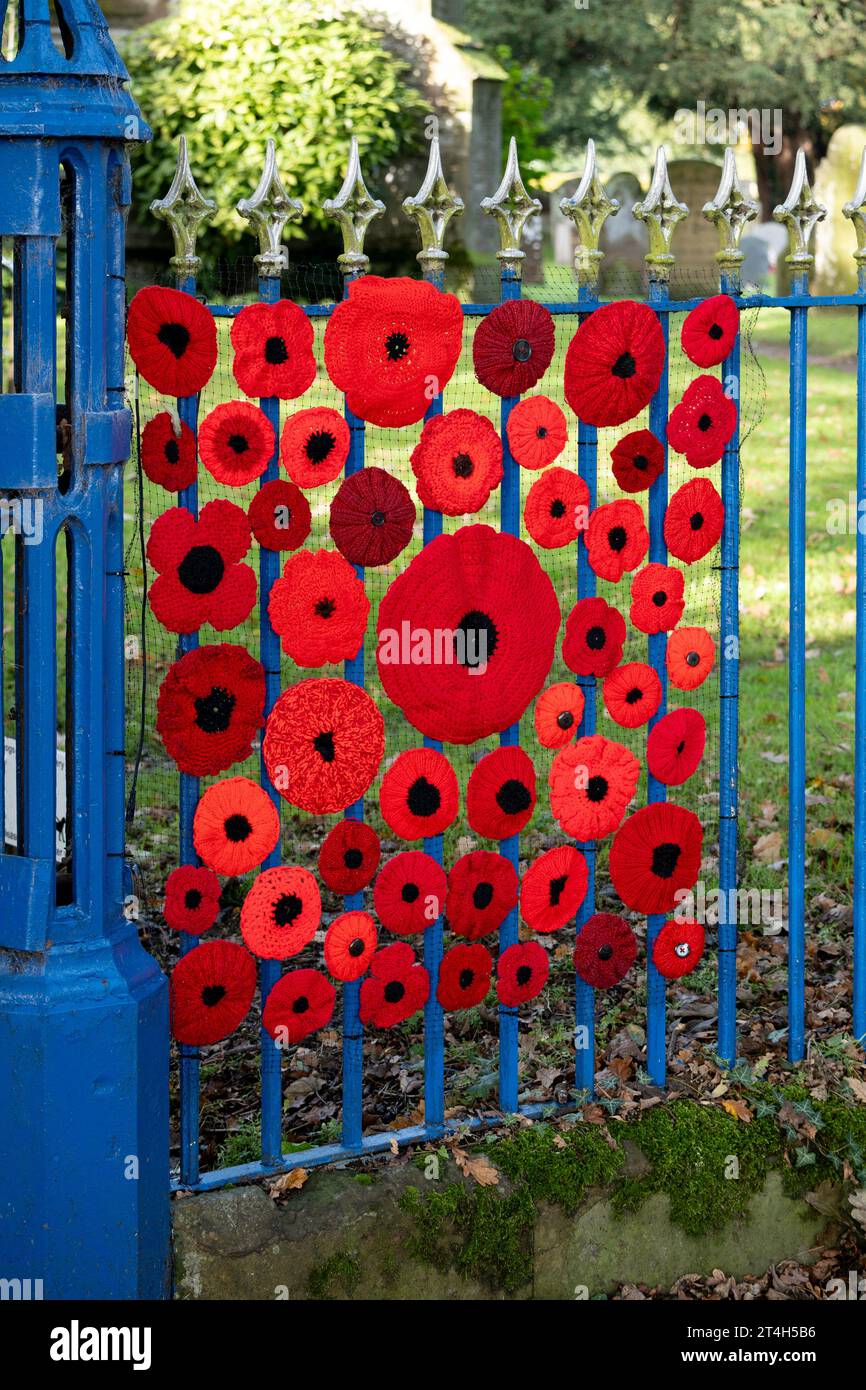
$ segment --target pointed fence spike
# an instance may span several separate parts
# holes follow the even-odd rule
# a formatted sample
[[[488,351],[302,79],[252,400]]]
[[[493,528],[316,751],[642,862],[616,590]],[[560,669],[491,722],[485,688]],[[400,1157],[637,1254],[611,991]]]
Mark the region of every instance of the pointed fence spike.
[[[827,209],[816,201],[808,177],[804,150],[800,148],[797,152],[794,173],[790,189],[785,201],[774,209],[772,218],[786,226],[789,242],[789,252],[785,259],[795,274],[808,274],[815,260],[810,245],[815,226],[827,216]]]
[[[402,207],[404,213],[416,222],[421,242],[417,258],[426,274],[441,269],[448,257],[443,245],[446,230],[452,218],[464,212],[464,201],[449,188],[443,172],[439,139],[433,137],[425,177],[417,194],[404,200]]]
[[[356,275],[365,273],[369,267],[369,258],[364,251],[365,236],[370,223],[385,212],[385,205],[369,193],[362,172],[357,138],[353,135],[350,142],[348,166],[341,188],[335,198],[326,200],[322,205],[323,214],[338,222],[342,233],[344,250],[338,257],[338,263],[344,275]]]
[[[719,265],[722,276],[738,281],[744,255],[740,248],[741,237],[748,223],[759,216],[761,206],[746,194],[740,182],[733,149],[728,146],[725,150],[723,168],[718,189],[713,199],[705,204],[702,210],[702,216],[715,225],[719,236],[720,247],[715,258]]]
[[[288,266],[288,252],[282,240],[286,223],[300,221],[305,213],[302,202],[289,196],[282,181],[277,165],[275,141],[271,138],[267,142],[264,169],[256,189],[251,197],[238,200],[236,211],[249,222],[259,241],[259,253],[253,258],[259,275],[268,278],[277,278]]]
[[[600,267],[605,254],[600,250],[600,238],[604,224],[609,216],[615,216],[620,210],[620,203],[608,195],[599,177],[594,140],[587,140],[585,163],[579,186],[571,198],[562,198],[559,205],[562,215],[574,223],[577,239],[574,262],[579,283],[591,289],[597,288]]]
[[[645,257],[649,270],[650,279],[659,282],[668,282],[676,258],[671,251],[672,238],[677,225],[689,215],[688,205],[676,199],[671,186],[667,165],[667,152],[663,145],[657,149],[652,181],[646,198],[633,206],[633,216],[647,224],[649,239],[649,250]]]
[[[844,204],[842,210],[844,216],[851,220],[854,227],[857,243],[854,258],[861,273],[866,272],[866,146],[862,153],[858,180],[852,199]]]
[[[515,138],[511,137],[506,165],[500,185],[494,194],[481,202],[481,210],[494,217],[498,225],[500,246],[497,256],[503,266],[508,267],[518,278],[521,273],[521,264],[525,256],[520,244],[525,226],[529,218],[541,211],[541,202],[527,191],[521,175]]]
[[[216,211],[216,203],[202,195],[191,172],[185,135],[180,135],[177,162],[171,186],[164,198],[153,201],[150,205],[151,214],[169,225],[174,245],[174,254],[168,262],[179,278],[195,277],[202,263],[195,251],[199,226],[213,217]]]

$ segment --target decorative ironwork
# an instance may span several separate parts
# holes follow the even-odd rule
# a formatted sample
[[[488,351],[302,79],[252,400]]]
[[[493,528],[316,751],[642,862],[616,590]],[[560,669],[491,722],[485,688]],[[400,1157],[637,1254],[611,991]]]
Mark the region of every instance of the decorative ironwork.
[[[288,266],[288,252],[282,241],[285,226],[290,222],[302,220],[304,209],[302,202],[289,196],[278,171],[274,139],[267,141],[264,169],[256,190],[250,198],[240,200],[236,206],[238,213],[249,221],[259,240],[260,251],[253,259],[260,275],[267,278],[277,278]]]
[[[202,195],[191,172],[185,136],[180,135],[177,163],[171,186],[165,197],[151,203],[150,210],[156,217],[168,224],[174,243],[174,254],[170,260],[170,265],[180,277],[195,277],[202,263],[196,252],[196,243],[200,224],[211,219],[216,211],[216,203]]]
[[[599,177],[594,140],[588,139],[584,169],[579,185],[573,196],[560,201],[560,211],[565,218],[573,222],[577,236],[574,262],[579,281],[583,285],[593,288],[597,285],[600,266],[605,254],[599,249],[601,232],[608,217],[619,213],[620,203],[608,195]]]
[[[676,226],[689,215],[689,207],[675,197],[669,180],[666,149],[662,146],[657,149],[653,177],[647,197],[633,207],[633,217],[646,223],[649,236],[649,250],[645,257],[651,280],[666,282],[669,278],[671,269],[675,263],[675,258],[671,251],[671,242]]]
[[[866,271],[866,148],[863,149],[858,180],[852,199],[844,204],[842,210],[845,217],[851,220],[854,227],[857,243],[857,248],[854,253],[854,258],[861,271]]]
[[[421,241],[421,249],[416,256],[426,273],[442,268],[449,255],[443,248],[444,237],[450,220],[464,212],[464,201],[449,188],[443,172],[439,138],[433,137],[431,144],[427,170],[420,189],[414,197],[407,197],[402,204],[404,213],[416,221]]]
[[[718,189],[713,199],[703,206],[702,215],[715,225],[719,236],[720,248],[715,257],[723,274],[737,278],[745,256],[740,247],[741,236],[748,223],[759,215],[761,205],[748,197],[740,183],[733,149],[729,147],[725,149],[723,169]]]
[[[369,193],[362,173],[357,138],[351,137],[347,171],[340,190],[335,198],[326,200],[322,205],[322,211],[339,223],[342,233],[344,248],[343,253],[338,256],[338,263],[345,276],[365,273],[369,266],[369,258],[363,250],[367,230],[371,222],[385,212],[385,205]]]
[[[785,259],[794,272],[808,273],[815,259],[809,248],[815,226],[827,216],[827,209],[816,201],[808,179],[804,150],[799,149],[796,156],[794,173],[790,190],[784,202],[774,209],[772,218],[786,226],[789,240],[789,253]]]
[[[512,269],[519,276],[525,254],[520,246],[524,228],[529,218],[541,211],[541,202],[527,191],[520,172],[516,141],[513,136],[510,141],[507,162],[501,182],[496,192],[481,202],[481,210],[495,218],[499,228],[500,248],[496,255],[502,264]]]

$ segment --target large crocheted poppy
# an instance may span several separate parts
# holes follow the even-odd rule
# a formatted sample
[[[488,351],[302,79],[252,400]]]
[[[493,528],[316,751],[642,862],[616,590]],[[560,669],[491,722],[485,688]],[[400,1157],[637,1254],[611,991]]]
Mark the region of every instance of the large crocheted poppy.
[[[203,507],[197,521],[186,508],[171,508],[157,517],[151,528],[147,546],[147,557],[158,576],[150,587],[149,600],[154,615],[163,626],[173,633],[192,633],[206,621],[219,631],[231,629],[246,619],[255,605],[257,589],[256,574],[250,565],[241,563],[250,546],[250,527],[244,510],[223,499],[215,499]]]
[[[280,438],[280,459],[290,478],[299,487],[312,488],[326,484],[340,476],[347,460],[350,446],[350,431],[345,418],[331,407],[315,407],[296,412],[285,421]]]
[[[626,623],[621,613],[600,597],[588,597],[578,601],[567,618],[562,653],[565,664],[577,675],[604,677],[621,662],[626,635]]]
[[[649,536],[640,506],[632,500],[623,499],[597,507],[592,513],[584,536],[590,566],[598,577],[617,584],[625,572],[634,570],[643,562],[649,547]]]
[[[705,934],[703,926],[698,921],[673,919],[662,926],[653,944],[652,957],[656,970],[665,978],[676,979],[691,973],[698,965],[703,954],[705,943]]]
[[[476,377],[483,386],[500,397],[516,397],[533,388],[545,373],[552,359],[555,346],[555,331],[552,315],[544,306],[532,300],[519,299],[501,303],[482,319],[473,337],[473,360]]]
[[[580,533],[586,531],[590,518],[590,495],[588,485],[576,472],[557,466],[546,470],[531,486],[524,507],[524,522],[527,531],[536,544],[543,548],[560,548],[575,541]]]
[[[284,480],[276,479],[265,483],[256,494],[248,509],[248,517],[253,535],[264,549],[280,552],[296,550],[309,536],[311,528],[311,510],[306,498],[297,486]]]
[[[342,914],[333,920],[326,933],[323,950],[326,966],[333,978],[341,982],[350,982],[361,978],[368,969],[377,945],[377,933],[374,919],[368,912],[353,910]]]
[[[573,955],[573,962],[578,976],[587,984],[595,988],[610,988],[622,981],[637,956],[637,941],[631,928],[622,917],[607,913],[596,913],[588,919],[579,932]]]
[[[164,411],[157,414],[145,425],[141,438],[141,467],[149,480],[175,494],[195,483],[197,475],[196,442],[194,433],[187,424]]]
[[[636,728],[648,722],[657,712],[662,700],[662,689],[659,677],[655,670],[645,663],[631,662],[620,666],[605,678],[603,686],[603,698],[606,709],[615,722],[624,728]]]
[[[379,606],[377,661],[382,687],[412,725],[429,737],[462,744],[502,731],[518,719],[542,686],[553,660],[560,615],[554,587],[530,548],[519,539],[481,525],[473,525],[439,536],[423,548],[390,586]]]
[[[290,399],[298,398],[312,385],[316,375],[316,365],[313,353],[314,333],[312,323],[301,307],[290,301],[282,299],[275,303],[255,303],[245,306],[234,319],[231,330],[231,341],[234,351],[233,372],[240,389],[250,397]]]
[[[664,338],[657,316],[647,305],[631,301],[619,301],[598,308],[580,325],[566,352],[564,384],[566,400],[576,415],[587,424],[601,427],[618,425],[636,416],[650,401],[660,382],[665,356]]]
[[[202,795],[195,810],[193,821],[193,844],[201,860],[215,872],[231,876],[239,876],[258,866],[277,845],[280,832],[279,813],[267,794],[259,784],[244,776],[238,776],[213,783]]]
[[[666,651],[666,666],[670,682],[679,689],[690,691],[699,687],[712,672],[715,656],[715,642],[704,627],[683,627],[673,632],[668,639]]]
[[[690,311],[683,321],[681,332],[681,345],[686,356],[701,369],[721,364],[731,351],[739,329],[739,314],[736,304],[728,295],[720,294],[705,300]]]
[[[587,842],[602,838],[618,827],[636,790],[640,774],[640,762],[628,748],[601,735],[590,735],[581,738],[558,753],[552,763],[549,776],[551,810],[563,831],[579,841]]]
[[[669,552],[676,558],[690,564],[704,557],[718,542],[723,532],[725,512],[722,500],[713,484],[707,478],[694,478],[679,488],[668,503],[664,519],[664,539]]]
[[[535,735],[542,746],[548,748],[562,748],[574,738],[584,713],[585,701],[583,693],[578,685],[568,682],[559,682],[548,687],[537,699],[534,712]]]
[[[403,751],[385,773],[380,788],[380,807],[386,823],[400,838],[411,841],[440,834],[455,820],[458,811],[459,789],[456,775],[448,759],[439,751],[427,747]]]
[[[657,803],[639,809],[622,826],[615,837],[610,850],[610,873],[613,886],[624,903],[635,911],[648,914],[667,913],[676,906],[678,892],[693,887],[700,871],[703,831],[700,821],[693,812],[669,803]]]
[[[562,845],[553,848],[540,855],[524,873],[520,888],[520,911],[524,920],[532,930],[543,933],[556,931],[575,917],[585,897],[588,884],[588,867],[583,854],[572,845]]]
[[[179,398],[191,396],[201,390],[211,377],[217,360],[217,338],[215,321],[206,307],[192,296],[170,288],[150,286],[139,290],[130,303],[127,320],[127,333],[130,355],[141,376],[161,394]]]
[[[681,785],[693,775],[700,763],[704,753],[706,738],[706,726],[704,717],[698,710],[691,708],[682,708],[673,711],[662,717],[649,733],[647,743],[647,767],[652,776],[666,785]]]
[[[543,469],[561,454],[566,445],[568,434],[566,417],[560,407],[548,397],[542,395],[519,400],[510,413],[506,428],[508,442],[513,458],[520,466],[530,470]]]
[[[375,776],[384,753],[384,721],[372,698],[362,689],[342,679],[309,678],[281,693],[266,723],[263,752],[270,781],[285,799],[299,808],[317,813],[342,811],[365,795]]]
[[[538,942],[531,941],[524,943],[514,943],[501,954],[497,963],[497,994],[501,1004],[506,1007],[516,1007],[536,997],[540,993],[548,979],[550,966],[548,954]]]
[[[510,860],[492,851],[476,850],[465,854],[455,862],[449,874],[445,910],[448,923],[455,934],[473,940],[497,930],[518,902],[518,879],[516,871]]]
[[[379,837],[370,825],[354,819],[346,819],[336,824],[325,838],[319,850],[318,861],[319,872],[326,885],[333,891],[342,895],[361,892],[372,880],[378,868],[381,852]]]
[[[468,781],[466,798],[467,818],[471,829],[482,837],[499,840],[518,834],[530,821],[536,805],[536,777],[532,760],[524,750],[516,746],[503,746],[486,754],[474,767]]]
[[[493,960],[488,949],[479,943],[459,943],[449,948],[444,954],[440,962],[436,997],[443,1009],[447,1011],[473,1007],[481,1003],[490,989]]]
[[[638,630],[649,635],[672,630],[678,623],[684,610],[684,579],[681,570],[663,564],[651,563],[634,575],[631,582],[631,595],[630,620]]]
[[[736,427],[737,417],[736,403],[727,396],[719,380],[709,375],[702,375],[692,382],[670,415],[667,427],[667,436],[670,446],[679,453],[684,454],[689,465],[695,468],[708,468],[719,461]]]
[[[304,1038],[326,1026],[332,1017],[337,992],[332,984],[320,971],[308,968],[291,971],[282,976],[270,990],[262,1015],[262,1026],[280,1048],[300,1042]]]
[[[214,923],[218,914],[220,898],[220,885],[217,877],[210,869],[184,864],[174,869],[166,881],[163,914],[166,923],[170,928],[196,935],[206,932]]]
[[[474,513],[481,509],[502,480],[502,444],[498,433],[488,418],[468,409],[455,409],[430,418],[425,424],[419,441],[411,455],[412,468],[416,479],[419,499],[424,506],[447,515],[456,516]]]
[[[431,856],[421,851],[405,851],[388,860],[382,867],[375,881],[373,892],[375,910],[379,919],[388,930],[400,935],[406,935],[424,931],[435,923],[442,914],[446,896],[447,882],[444,870]]]
[[[411,540],[416,516],[416,508],[408,490],[399,479],[379,467],[365,467],[344,479],[331,503],[330,512],[330,533],[339,550],[352,564],[364,567],[374,567],[388,564],[398,556]]]
[[[168,753],[180,770],[193,776],[202,776],[222,772],[251,754],[253,738],[264,723],[265,675],[262,666],[241,646],[226,644],[205,645],[186,653],[170,667],[160,687],[157,702],[156,729]]]
[[[418,961],[409,943],[398,942],[385,947],[374,954],[370,966],[370,975],[361,983],[359,1011],[361,1022],[377,1028],[393,1027],[409,1018],[426,1004],[430,989],[430,979],[427,969]]]
[[[661,474],[664,468],[664,447],[650,430],[642,429],[628,433],[611,449],[612,469],[616,482],[623,491],[633,493],[645,492]]]
[[[229,487],[242,487],[260,477],[267,467],[275,451],[275,434],[273,426],[262,410],[249,402],[229,401],[215,406],[200,424],[198,440],[199,451],[202,462],[217,482]]]
[[[347,406],[356,416],[376,425],[398,428],[421,420],[434,396],[443,392],[460,358],[464,315],[456,296],[443,292],[430,283],[405,277],[385,278],[367,275],[349,282],[348,297],[337,305],[327,323],[324,340],[325,365],[331,381],[345,394]]]
[[[313,552],[302,550],[287,559],[281,577],[272,585],[268,606],[268,613],[273,629],[281,637],[282,649],[300,666],[309,668],[351,659],[358,653],[363,641],[370,609],[370,602],[363,584],[348,561],[336,551],[318,550]]]
[[[256,966],[253,957],[239,944],[220,939],[199,944],[179,959],[173,969],[170,982],[171,1033],[177,1042],[192,1046],[202,1046],[222,1040],[234,1031],[248,1014],[256,987]]]
[[[265,870],[256,877],[242,905],[240,916],[240,928],[247,947],[253,954],[264,959],[283,960],[296,955],[312,940],[321,920],[321,901],[317,882],[310,872],[300,867],[277,866]]]

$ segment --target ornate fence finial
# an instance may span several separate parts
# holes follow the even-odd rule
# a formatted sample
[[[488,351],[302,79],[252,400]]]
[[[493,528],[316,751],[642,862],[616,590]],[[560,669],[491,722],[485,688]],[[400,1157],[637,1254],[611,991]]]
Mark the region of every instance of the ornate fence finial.
[[[375,218],[384,214],[385,206],[380,200],[374,199],[367,189],[361,168],[357,138],[352,135],[347,170],[341,189],[334,199],[327,199],[322,205],[323,214],[338,221],[342,232],[344,251],[338,258],[338,263],[344,275],[365,273],[369,266],[369,258],[363,250],[367,229]]]
[[[646,198],[633,206],[633,216],[647,224],[649,237],[649,250],[645,258],[649,269],[650,280],[668,282],[675,259],[670,249],[673,233],[678,223],[689,215],[688,206],[676,199],[671,186],[667,166],[667,155],[664,145],[657,149],[653,178]]]
[[[523,230],[528,219],[541,211],[541,201],[529,194],[524,184],[519,167],[516,139],[511,137],[507,161],[501,183],[493,196],[483,199],[480,206],[483,211],[495,217],[499,228],[500,246],[497,256],[501,263],[519,276],[524,253],[520,246]]]
[[[169,262],[179,277],[194,277],[200,269],[201,260],[195,253],[199,224],[212,218],[216,210],[215,202],[203,196],[197,186],[190,168],[185,135],[180,135],[177,163],[171,186],[164,198],[153,201],[150,206],[151,213],[168,224],[174,243],[174,253]]]
[[[740,241],[744,230],[748,223],[759,215],[760,205],[748,197],[740,183],[733,149],[729,147],[725,149],[723,169],[718,189],[713,199],[703,206],[702,215],[716,226],[720,242],[720,248],[715,257],[723,275],[737,278],[745,255],[740,249]]]
[[[240,200],[236,206],[238,213],[249,221],[259,240],[260,251],[253,259],[260,276],[276,279],[288,265],[288,252],[282,241],[283,231],[289,221],[298,221],[303,217],[304,207],[300,201],[289,197],[278,171],[274,139],[268,139],[264,168],[256,190],[250,198]]]
[[[618,201],[609,197],[599,177],[594,140],[588,139],[584,169],[578,188],[573,196],[560,201],[560,211],[565,218],[573,222],[577,236],[574,264],[580,283],[593,289],[597,286],[600,264],[604,256],[599,247],[601,231],[607,218],[618,213],[620,206]]]
[[[450,190],[443,173],[439,139],[435,136],[431,141],[427,170],[420,189],[414,197],[407,197],[402,204],[403,212],[417,222],[422,248],[416,257],[426,273],[442,268],[449,255],[443,248],[445,232],[452,217],[460,215],[464,212],[464,201]]]
[[[785,201],[774,209],[773,218],[787,227],[789,242],[789,252],[785,260],[795,273],[807,274],[815,259],[808,247],[816,224],[827,216],[827,209],[816,201],[808,179],[804,152],[801,147],[797,152],[791,187]]]
[[[843,205],[843,215],[851,220],[856,234],[857,246],[854,257],[860,271],[866,271],[866,147],[864,147],[856,188],[851,200]]]

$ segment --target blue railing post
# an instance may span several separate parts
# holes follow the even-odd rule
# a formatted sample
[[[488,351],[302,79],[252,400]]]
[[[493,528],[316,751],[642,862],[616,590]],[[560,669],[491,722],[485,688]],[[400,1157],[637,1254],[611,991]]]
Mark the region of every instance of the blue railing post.
[[[790,309],[789,534],[789,741],[788,894],[789,937],[788,942],[788,1055],[791,1062],[802,1060],[805,1048],[805,993],[806,715],[806,579],[805,575],[806,517],[807,303]],[[791,289],[796,293],[808,297],[808,278],[796,277]]]

